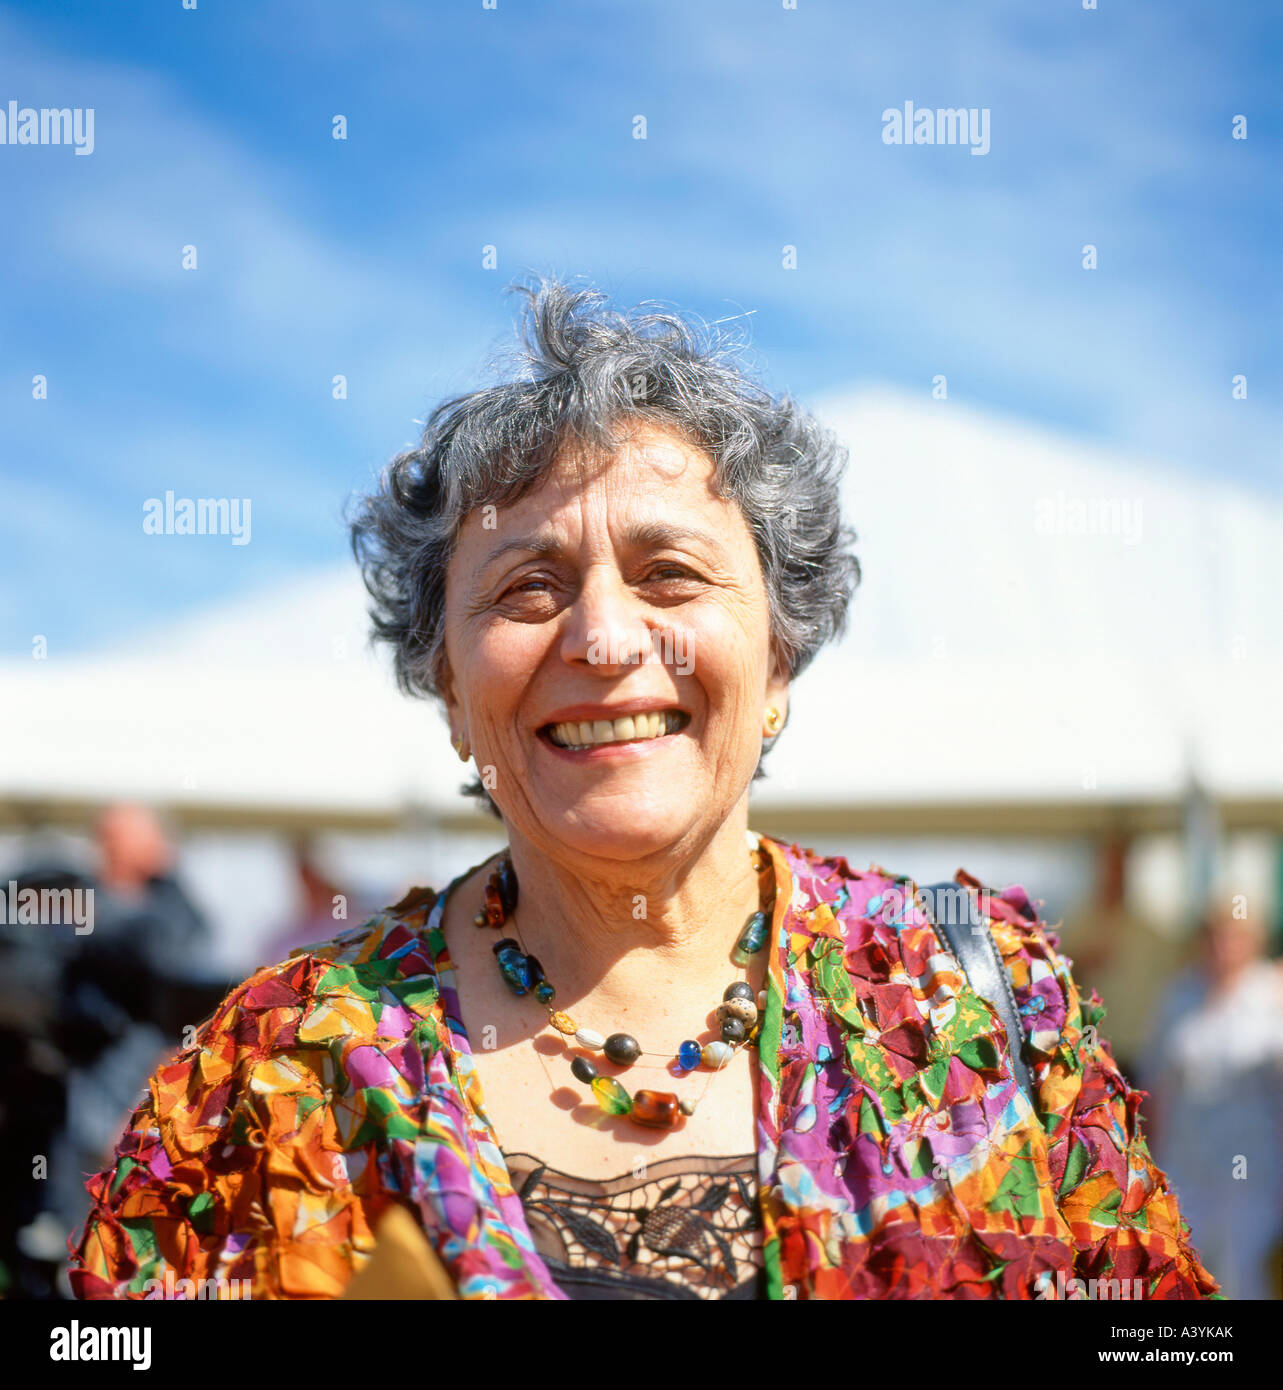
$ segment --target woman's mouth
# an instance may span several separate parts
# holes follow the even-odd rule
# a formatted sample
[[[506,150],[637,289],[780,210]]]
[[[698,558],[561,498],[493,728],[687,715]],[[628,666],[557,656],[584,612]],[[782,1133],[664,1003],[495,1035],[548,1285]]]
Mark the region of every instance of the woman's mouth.
[[[582,751],[590,748],[658,739],[684,729],[691,720],[685,711],[674,709],[634,714],[610,720],[572,721],[549,725],[540,730],[540,735],[557,747],[570,751]]]

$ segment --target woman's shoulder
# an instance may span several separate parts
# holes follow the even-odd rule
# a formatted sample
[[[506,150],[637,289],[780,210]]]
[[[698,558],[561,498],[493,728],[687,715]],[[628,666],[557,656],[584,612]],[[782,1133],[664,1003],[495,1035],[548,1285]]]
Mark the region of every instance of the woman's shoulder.
[[[424,929],[438,893],[434,889],[417,887],[398,902],[323,940],[296,948],[285,959],[260,967],[229,992],[200,1033],[236,1032],[237,1022],[247,1016],[286,1010],[297,1027],[287,1029],[279,1041],[286,1045],[303,1042],[322,1025],[315,1011],[331,998],[366,1003],[369,1024],[378,1024],[385,1009],[399,1005],[416,1011],[436,997],[434,962]],[[358,1022],[351,1003],[343,1005],[348,1029]]]
[[[892,957],[911,967],[925,963],[938,944],[933,919],[942,911],[967,911],[974,926],[988,930],[1003,960],[1034,1050],[1050,1051],[1063,1040],[1067,1025],[1082,1029],[1097,1023],[1104,1012],[1097,997],[1081,1000],[1072,976],[1072,961],[1063,953],[1057,929],[1042,918],[1040,901],[1032,898],[1023,885],[1012,883],[998,890],[960,867],[951,879],[936,882],[871,863],[866,870],[852,868],[846,856],[775,842],[793,873],[793,910],[824,918],[824,907],[849,928],[844,932],[849,950],[852,944],[850,924],[864,923],[861,939],[873,929]]]

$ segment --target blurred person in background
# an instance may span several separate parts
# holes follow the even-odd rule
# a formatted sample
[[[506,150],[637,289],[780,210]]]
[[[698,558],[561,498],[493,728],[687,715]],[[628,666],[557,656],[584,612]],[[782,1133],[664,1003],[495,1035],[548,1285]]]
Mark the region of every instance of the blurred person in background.
[[[1283,1231],[1283,970],[1265,957],[1266,933],[1261,917],[1218,907],[1206,915],[1197,934],[1198,959],[1173,981],[1162,1001],[1140,1074],[1152,1093],[1144,1113],[1199,1250],[1216,1270],[1226,1298],[1263,1299],[1278,1297],[1276,1262]]]
[[[54,866],[18,874],[20,886],[77,886],[92,890],[92,930],[80,936],[65,927],[8,925],[4,928],[2,998],[6,1078],[0,1137],[7,1177],[4,1262],[16,1290],[28,1296],[51,1296],[58,1265],[66,1259],[66,1236],[88,1210],[84,1181],[101,1163],[155,1064],[214,1007],[229,982],[207,970],[207,922],[176,878],[174,848],[156,813],[143,806],[120,803],[105,808],[96,825],[97,873],[88,878]],[[35,1154],[47,1155],[47,1178],[32,1180]]]
[[[299,838],[293,842],[291,858],[296,882],[297,902],[296,915],[270,941],[260,959],[270,961],[283,960],[294,950],[329,939],[345,924],[352,909],[351,895],[337,884],[320,866],[317,847],[309,838]]]

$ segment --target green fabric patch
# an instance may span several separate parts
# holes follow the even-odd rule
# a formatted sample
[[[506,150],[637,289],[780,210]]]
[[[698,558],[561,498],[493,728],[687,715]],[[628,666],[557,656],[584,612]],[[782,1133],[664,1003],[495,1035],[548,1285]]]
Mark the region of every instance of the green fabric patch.
[[[1031,1145],[1026,1143],[1017,1155],[1013,1157],[993,1201],[994,1209],[1005,1210],[1018,1217],[1037,1217],[1041,1211],[1038,1177],[1031,1151]]]
[[[1080,1186],[1087,1172],[1090,1157],[1089,1150],[1081,1141],[1075,1141],[1068,1157],[1057,1197],[1061,1199]]]
[[[150,1269],[159,1259],[158,1245],[151,1221],[147,1219],[125,1219],[120,1221],[120,1226],[126,1233],[136,1260],[142,1270]]]
[[[142,1165],[132,1157],[126,1156],[120,1159],[117,1165],[116,1172],[109,1190],[109,1196],[115,1196],[131,1172]]]
[[[198,1235],[212,1235],[214,1228],[215,1200],[212,1193],[204,1192],[193,1197],[187,1206],[188,1218]]]
[[[958,1049],[956,1054],[969,1069],[977,1072],[998,1069],[1000,1062],[998,1049],[992,1037],[988,1036],[979,1036],[967,1041]]]
[[[1102,1201],[1092,1208],[1088,1219],[1093,1223],[1109,1227],[1116,1227],[1118,1223],[1117,1218],[1117,1211],[1122,1201],[1123,1193],[1116,1189],[1106,1196]]]
[[[358,1093],[364,1103],[367,1114],[357,1132],[347,1144],[348,1149],[358,1149],[370,1143],[377,1143],[384,1139],[415,1139],[418,1135],[418,1126],[403,1114],[394,1097],[380,1090],[372,1088],[364,1088]]]

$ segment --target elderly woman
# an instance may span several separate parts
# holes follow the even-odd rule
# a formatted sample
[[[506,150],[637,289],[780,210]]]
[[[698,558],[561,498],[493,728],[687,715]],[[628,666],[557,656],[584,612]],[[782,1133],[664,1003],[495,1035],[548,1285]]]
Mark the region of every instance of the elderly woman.
[[[673,315],[610,313],[599,294],[544,283],[527,293],[527,371],[437,408],[418,448],[397,458],[355,522],[354,541],[404,688],[442,701],[459,757],[480,770],[475,789],[501,817],[508,847],[439,891],[418,888],[372,921],[257,973],[231,994],[190,1047],[157,1073],[108,1170],[90,1184],[96,1204],[71,1275],[81,1297],[144,1296],[187,1280],[246,1280],[254,1298],[333,1298],[370,1262],[380,1221],[393,1207],[409,1213],[462,1298],[1025,1298],[1081,1296],[1106,1279],[1124,1296],[1189,1299],[1215,1292],[1137,1126],[1138,1101],[1096,1031],[1102,1008],[1084,998],[1024,891],[989,892],[960,870],[956,887],[995,967],[986,984],[965,961],[970,933],[947,935],[912,879],[779,843],[748,828],[749,787],[787,722],[791,682],[841,625],[859,572],[837,507],[842,451],[810,417],[746,380],[718,339]]]

